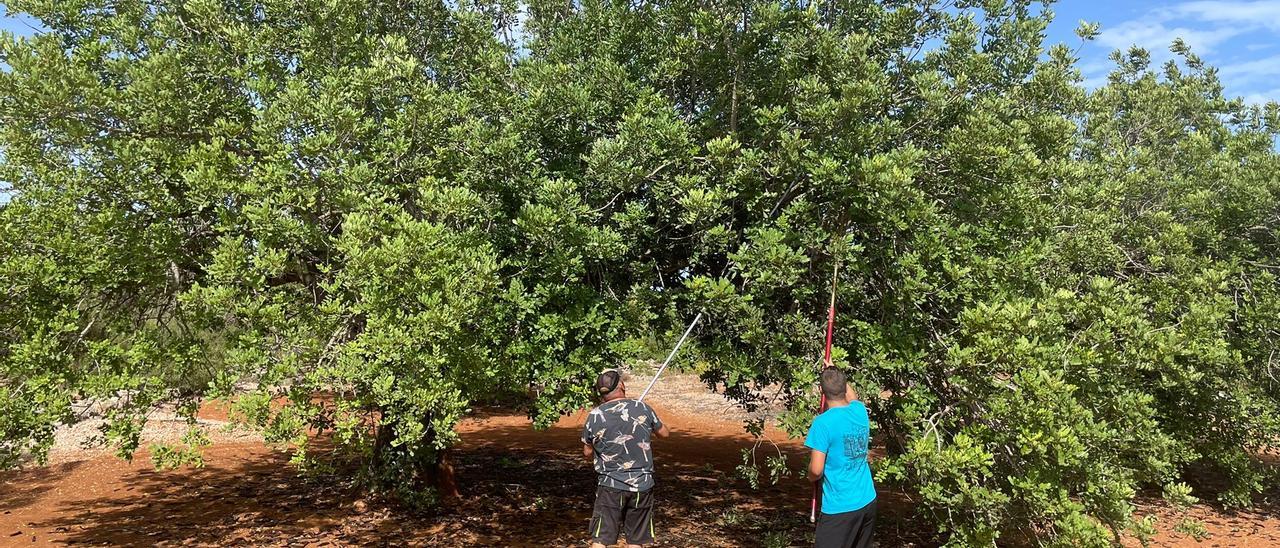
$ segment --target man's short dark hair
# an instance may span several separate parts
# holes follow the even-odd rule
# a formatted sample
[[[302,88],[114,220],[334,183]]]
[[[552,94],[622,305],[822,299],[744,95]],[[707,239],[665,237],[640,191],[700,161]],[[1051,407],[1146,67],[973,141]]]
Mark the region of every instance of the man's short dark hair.
[[[616,390],[620,383],[621,379],[621,374],[615,370],[608,370],[599,374],[596,381],[595,388],[598,397],[602,397],[606,396]]]
[[[846,386],[847,380],[845,374],[837,368],[833,367],[826,367],[821,373],[821,378],[820,382],[822,391],[828,399],[844,400],[846,397]]]

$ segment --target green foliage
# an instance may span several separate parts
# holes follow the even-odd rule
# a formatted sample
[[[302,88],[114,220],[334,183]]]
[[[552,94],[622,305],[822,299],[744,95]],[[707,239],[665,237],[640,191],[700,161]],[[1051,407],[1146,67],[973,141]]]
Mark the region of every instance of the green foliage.
[[[0,468],[45,458],[56,425],[77,421],[73,401],[108,402],[104,438],[126,457],[136,452],[147,411],[171,401],[191,416],[204,399],[232,399],[235,418],[295,450],[297,464],[320,471],[308,444],[321,434],[358,464],[360,478],[413,504],[434,504],[433,467],[457,437],[453,427],[476,400],[524,405],[542,427],[590,400],[593,374],[626,358],[655,358],[697,309],[708,315],[684,359],[749,411],[775,397],[788,407],[777,422],[795,435],[811,420],[830,278],[839,264],[836,358],[865,400],[889,456],[874,463],[879,477],[915,492],[922,513],[954,545],[985,546],[1011,533],[1058,545],[1108,545],[1122,534],[1149,537],[1152,523],[1132,516],[1135,491],[1154,487],[1186,502],[1185,471],[1207,467],[1230,480],[1221,501],[1247,505],[1270,478],[1255,456],[1280,443],[1280,386],[1273,373],[1280,330],[1280,154],[1280,105],[1252,106],[1224,96],[1216,75],[1181,42],[1171,45],[1179,60],[1153,70],[1145,51],[1118,52],[1108,85],[1086,93],[1069,47],[1042,44],[1050,13],[1022,0],[970,3],[607,2],[186,2],[21,0],[6,6],[38,17],[50,31],[30,38],[0,37],[0,177],[14,196],[0,215]],[[151,452],[160,465],[198,464],[199,436]],[[775,482],[788,471],[784,460],[768,457],[762,465]],[[748,454],[742,470],[757,481],[761,470]]]
[[[205,465],[202,449],[211,443],[205,431],[201,429],[192,427],[181,438],[181,444],[153,444],[150,449],[151,457],[158,469],[175,469],[185,464],[197,468],[201,468]]]
[[[1210,536],[1205,526],[1201,521],[1191,518],[1184,518],[1175,525],[1175,530],[1191,537],[1198,542],[1202,542]]]
[[[731,507],[724,510],[716,522],[719,526],[729,527],[736,526],[744,522],[745,517],[742,512],[733,507]]]
[[[790,537],[786,532],[780,531],[772,531],[765,534],[761,540],[762,544],[765,548],[786,548],[792,545]]]
[[[745,448],[741,450],[742,464],[735,467],[735,476],[739,479],[745,480],[752,489],[758,489],[762,486],[761,477],[766,476],[770,485],[775,485],[784,479],[792,475],[792,469],[788,464],[786,456],[775,445],[773,454],[764,456],[762,463],[757,460],[757,454],[760,450],[760,440],[752,449]]]

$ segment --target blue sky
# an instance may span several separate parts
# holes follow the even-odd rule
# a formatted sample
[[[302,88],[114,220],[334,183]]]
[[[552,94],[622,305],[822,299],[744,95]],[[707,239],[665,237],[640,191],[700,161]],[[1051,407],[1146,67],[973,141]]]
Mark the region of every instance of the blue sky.
[[[1090,88],[1104,83],[1107,73],[1113,65],[1107,57],[1111,51],[1139,45],[1152,52],[1153,62],[1160,63],[1172,57],[1168,47],[1176,37],[1182,37],[1197,55],[1218,69],[1228,95],[1241,96],[1251,102],[1280,101],[1280,0],[1205,0],[1173,2],[1137,1],[1066,0],[1050,6],[1057,15],[1049,31],[1049,41],[1077,45],[1081,42],[1072,32],[1081,19],[1102,24],[1101,36],[1080,50],[1080,67]]]
[[[33,31],[32,27],[39,28],[39,22],[30,17],[20,14],[13,14],[7,13],[7,7],[5,7],[4,17],[0,19],[0,30],[12,32],[21,35],[30,35]]]
[[[1229,94],[1244,97],[1251,102],[1280,101],[1280,0],[1203,0],[1164,2],[1145,0],[1065,0],[1051,5],[1057,16],[1049,31],[1049,42],[1064,42],[1074,47],[1081,42],[1072,32],[1081,20],[1101,23],[1102,32],[1098,39],[1083,46],[1079,53],[1081,60],[1080,67],[1090,88],[1103,83],[1112,64],[1107,58],[1110,52],[1137,44],[1153,52],[1153,60],[1159,63],[1171,57],[1168,47],[1175,37],[1181,37],[1205,60],[1220,69],[1220,75]],[[19,15],[0,19],[0,29],[26,35],[31,33],[37,22]]]

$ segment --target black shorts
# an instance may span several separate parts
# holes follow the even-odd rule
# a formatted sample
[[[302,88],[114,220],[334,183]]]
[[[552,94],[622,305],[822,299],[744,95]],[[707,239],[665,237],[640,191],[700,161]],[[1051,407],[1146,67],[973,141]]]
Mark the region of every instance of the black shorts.
[[[834,514],[820,513],[817,519],[815,539],[815,548],[869,548],[873,546],[873,534],[876,511],[876,501],[874,500],[861,509],[849,512]]]
[[[638,545],[646,545],[654,543],[653,506],[654,501],[652,491],[638,492],[622,491],[598,485],[589,532],[593,541],[610,547],[617,542],[620,532],[625,534],[627,544]]]

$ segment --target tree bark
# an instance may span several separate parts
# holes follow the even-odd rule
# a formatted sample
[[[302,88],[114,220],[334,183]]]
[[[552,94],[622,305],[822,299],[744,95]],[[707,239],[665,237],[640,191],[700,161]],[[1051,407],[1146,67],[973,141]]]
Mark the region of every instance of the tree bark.
[[[435,490],[442,502],[452,502],[460,498],[450,449],[435,450],[427,459],[418,459],[413,462],[412,479],[415,488],[419,489],[429,487]],[[374,465],[380,467],[390,465],[387,457],[397,449],[390,444],[395,440],[394,424],[379,424],[373,449]],[[435,441],[436,433],[430,426],[430,420],[428,416],[422,420],[427,432],[424,445],[430,445]]]

